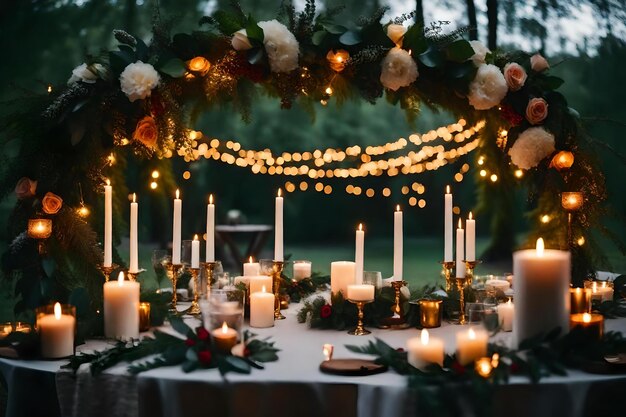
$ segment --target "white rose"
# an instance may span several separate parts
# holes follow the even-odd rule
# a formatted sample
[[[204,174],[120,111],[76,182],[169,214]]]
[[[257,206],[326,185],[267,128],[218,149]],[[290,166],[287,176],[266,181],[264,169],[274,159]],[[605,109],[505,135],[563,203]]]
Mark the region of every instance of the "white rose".
[[[70,85],[80,81],[91,84],[95,83],[98,78],[98,72],[103,71],[104,67],[100,64],[93,64],[92,66],[88,66],[85,62],[72,70],[72,75],[66,84]]]
[[[158,73],[151,64],[143,63],[142,61],[138,61],[128,65],[120,75],[120,83],[122,91],[126,94],[130,101],[133,102],[138,99],[144,99],[150,96],[153,89],[159,85],[160,77]]]
[[[233,36],[231,40],[231,44],[234,49],[239,51],[240,50],[247,50],[253,48],[248,38],[246,29],[241,29],[233,34]]]
[[[509,151],[512,163],[522,169],[529,169],[535,167],[545,158],[552,154],[555,150],[555,139],[553,135],[541,127],[532,127],[521,133]]]
[[[258,22],[258,26],[262,28],[264,33],[264,45],[269,61],[271,71],[279,73],[288,72],[298,68],[299,44],[294,35],[290,32],[286,26],[276,20]]]
[[[416,80],[419,74],[417,65],[410,54],[401,48],[396,47],[391,49],[381,63],[382,71],[381,70],[380,80],[383,86],[394,91],[402,87],[408,86]]]
[[[474,55],[470,58],[477,67],[485,63],[486,55],[491,52],[488,48],[484,46],[481,42],[473,39],[470,43],[474,51]]]
[[[402,46],[403,37],[408,30],[403,25],[395,24],[389,24],[387,27],[387,35],[398,47]]]
[[[481,64],[478,68],[475,78],[470,84],[468,98],[470,104],[477,110],[485,110],[493,107],[499,104],[506,95],[508,91],[508,87],[503,74],[497,66],[490,64]]]

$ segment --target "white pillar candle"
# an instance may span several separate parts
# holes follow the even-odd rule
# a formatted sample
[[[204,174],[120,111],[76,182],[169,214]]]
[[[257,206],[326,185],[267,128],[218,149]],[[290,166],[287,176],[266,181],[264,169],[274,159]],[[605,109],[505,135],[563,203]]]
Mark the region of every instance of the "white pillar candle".
[[[444,208],[444,261],[449,262],[453,262],[453,249],[452,247],[453,237],[452,214],[453,206],[452,194],[450,192],[450,187],[449,184],[446,188],[446,192],[444,198],[445,207]]]
[[[356,231],[355,252],[355,284],[362,284],[363,280],[364,264],[364,233],[363,228],[361,223]]]
[[[177,188],[176,193],[176,198],[174,199],[173,222],[173,228],[172,251],[172,263],[177,265],[181,263],[181,239],[182,217],[182,201],[179,197],[179,191]]]
[[[258,292],[250,294],[250,326],[257,328],[265,328],[274,326],[274,303],[275,301],[274,294],[266,292],[266,288],[263,287],[261,292]]]
[[[467,220],[466,221],[466,226],[465,231],[466,237],[465,260],[470,261],[475,261],[475,219],[474,221],[471,211]]]
[[[486,281],[485,282],[485,286],[486,288],[490,288],[490,287],[500,291],[505,292],[510,289],[510,284],[509,282],[505,280],[495,279],[490,279]]]
[[[394,280],[403,280],[403,213],[400,209],[400,206],[398,205],[394,214],[394,251],[393,276]]]
[[[461,219],[459,219],[458,226],[456,233],[456,278],[464,278],[466,273],[464,258],[464,231],[462,227]]]
[[[596,300],[600,302],[609,301],[613,300],[614,296],[614,288],[610,286],[606,281],[592,281],[590,286],[591,290],[591,301]]]
[[[431,364],[437,364],[443,367],[444,351],[444,343],[442,339],[430,337],[428,330],[422,329],[420,337],[411,338],[407,341],[408,361],[411,365],[419,369],[424,369]]]
[[[192,245],[191,250],[192,248],[191,255],[191,268],[199,268],[200,266],[200,242],[198,238],[198,235],[196,234],[193,239],[191,243]]]
[[[123,272],[120,273],[117,281],[110,281],[104,284],[104,319],[105,337],[125,340],[138,338],[139,332],[139,306],[140,286],[139,282],[125,281]]]
[[[260,275],[260,264],[257,262],[253,262],[253,258],[251,256],[248,263],[244,263],[243,266],[243,276],[256,276]]]
[[[458,362],[464,366],[479,358],[483,357],[487,355],[488,333],[481,329],[475,329],[471,327],[466,331],[461,331],[456,334],[456,339],[457,349],[456,353]]]
[[[306,278],[310,278],[312,274],[311,263],[306,261],[300,262],[296,261],[293,265],[293,281],[299,281]]]
[[[351,284],[355,284],[355,263],[350,261],[336,261],[331,263],[331,290],[332,294],[336,294],[342,291],[344,298],[347,296],[347,286]]]
[[[60,358],[69,356],[74,353],[74,339],[76,320],[72,315],[62,314],[61,305],[57,302],[54,307],[54,314],[47,314],[37,320],[41,342],[41,353],[44,358]]]
[[[263,288],[270,290],[272,289],[272,276],[257,275],[259,276],[249,276],[249,282],[250,294],[258,292],[261,292]]]
[[[354,301],[370,301],[374,300],[375,286],[370,284],[351,284],[347,286],[347,299]]]
[[[275,202],[275,240],[274,261],[284,261],[283,246],[283,201],[282,192],[280,188],[278,191],[278,195]]]
[[[135,273],[139,270],[138,263],[138,204],[136,201],[136,195],[137,194],[133,193],[133,199],[130,205],[130,255],[129,270],[131,273]]]
[[[515,311],[513,328],[514,346],[527,339],[542,333],[547,333],[558,327],[564,332],[568,332],[570,303],[569,291],[570,277],[570,252],[555,250],[545,250],[543,239],[539,238],[535,249],[518,251],[513,254],[514,285],[515,291]]]
[[[213,203],[213,197],[212,193],[209,197],[209,203],[207,206],[207,219],[206,242],[206,251],[205,258],[206,262],[215,262],[215,206]]]
[[[514,310],[514,305],[510,299],[505,303],[499,304],[497,307],[497,311],[500,324],[503,331],[508,332],[512,331],[513,326]]]
[[[106,267],[110,267],[112,264],[112,187],[110,184],[110,180],[107,179],[107,185],[105,185],[105,208],[104,231],[104,260],[103,265]]]

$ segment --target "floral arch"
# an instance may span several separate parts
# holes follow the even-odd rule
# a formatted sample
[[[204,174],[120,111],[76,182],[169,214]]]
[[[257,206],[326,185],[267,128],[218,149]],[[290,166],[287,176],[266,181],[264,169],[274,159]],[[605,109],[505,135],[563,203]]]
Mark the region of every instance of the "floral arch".
[[[3,141],[19,140],[19,152],[2,167],[2,196],[15,189],[18,200],[10,221],[11,242],[3,264],[6,275],[16,277],[21,298],[15,310],[22,311],[41,304],[42,298],[67,296],[72,289],[86,287],[92,305],[98,307],[102,278],[97,268],[102,255],[98,245],[102,229],[97,212],[102,210],[101,190],[107,178],[124,185],[118,170],[109,169],[114,160],[124,165],[123,147],[138,157],[166,159],[176,155],[192,160],[204,157],[260,173],[271,172],[285,176],[287,192],[295,177],[306,180],[332,177],[360,179],[371,175],[418,175],[472,153],[480,169],[480,208],[492,211],[493,249],[510,250],[513,234],[506,212],[514,202],[510,190],[522,184],[529,189],[535,233],[551,238],[553,246],[569,246],[575,253],[576,280],[593,271],[590,233],[604,214],[604,179],[594,160],[576,113],[557,90],[564,81],[550,74],[548,62],[541,56],[518,52],[488,51],[481,43],[463,40],[464,29],[444,34],[441,23],[424,28],[411,23],[411,16],[402,16],[390,22],[381,22],[384,10],[347,28],[333,21],[333,10],[317,14],[314,2],[308,0],[304,11],[296,13],[291,5],[283,6],[276,20],[257,22],[236,6],[232,11],[220,10],[200,22],[202,30],[171,35],[157,23],[150,45],[123,31],[114,31],[118,49],[93,56],[74,69],[66,87],[49,89],[49,94],[20,99],[5,120]],[[195,114],[231,102],[247,118],[254,93],[260,91],[279,100],[281,107],[288,109],[296,101],[309,108],[325,105],[329,100],[363,100],[373,102],[384,96],[405,111],[409,118],[416,116],[421,106],[446,109],[459,118],[457,122],[433,131],[362,149],[357,147],[274,154],[269,150],[247,150],[235,141],[224,142],[190,129]],[[39,216],[54,222],[45,257],[38,253],[35,241],[27,234],[28,220]],[[568,242],[562,192],[582,192],[584,202],[573,222]]]

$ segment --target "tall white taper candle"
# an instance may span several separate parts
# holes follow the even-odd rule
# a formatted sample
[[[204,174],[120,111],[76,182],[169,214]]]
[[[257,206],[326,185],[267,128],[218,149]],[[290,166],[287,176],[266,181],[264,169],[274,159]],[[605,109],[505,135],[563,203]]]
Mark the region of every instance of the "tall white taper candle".
[[[465,255],[464,250],[464,230],[462,227],[461,219],[459,219],[457,232],[456,233],[456,278],[464,278],[466,273],[464,258]]]
[[[172,255],[172,264],[181,264],[181,236],[182,214],[182,200],[179,198],[180,194],[178,188],[176,191],[176,197],[174,200],[173,223]]]
[[[206,254],[205,258],[206,262],[215,262],[215,206],[213,203],[213,197],[212,193],[209,197],[209,202],[207,206],[207,219],[206,242]]]
[[[449,262],[453,261],[453,231],[452,218],[453,200],[452,195],[450,192],[450,187],[449,184],[446,188],[446,193],[444,197],[445,208],[444,209],[444,261]]]
[[[398,205],[394,214],[394,263],[393,265],[394,269],[393,276],[394,280],[403,280],[403,213],[400,209],[400,206]]]
[[[133,193],[133,199],[130,205],[130,253],[129,272],[135,273],[139,270],[138,261],[138,204],[136,201],[136,195],[137,194]]]
[[[104,258],[103,265],[106,267],[110,267],[112,264],[112,187],[110,184],[110,180],[107,179],[105,187],[105,208],[104,231]]]
[[[355,254],[355,282],[358,286],[363,283],[364,259],[364,233],[363,229],[362,224],[359,224],[359,227],[356,231]]]
[[[198,238],[198,235],[196,234],[191,243],[192,243],[191,262],[191,268],[198,268],[200,267],[199,262],[200,264],[200,242]]]
[[[475,261],[475,219],[474,221],[471,211],[467,220],[466,221],[466,226],[465,230],[466,236],[465,260],[470,261]]]
[[[275,242],[274,261],[284,261],[283,246],[283,203],[282,190],[279,188],[275,203]]]

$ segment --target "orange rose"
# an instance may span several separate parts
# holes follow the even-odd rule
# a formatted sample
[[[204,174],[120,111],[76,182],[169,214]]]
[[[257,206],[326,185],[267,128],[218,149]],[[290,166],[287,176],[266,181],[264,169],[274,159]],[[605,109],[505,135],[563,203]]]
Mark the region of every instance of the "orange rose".
[[[520,65],[514,62],[505,65],[503,73],[508,86],[511,91],[517,91],[521,89],[524,85],[527,78],[527,74],[524,68]]]
[[[135,131],[133,134],[133,139],[139,141],[145,146],[152,149],[156,147],[158,135],[158,131],[155,120],[150,116],[146,116],[137,123]]]
[[[560,151],[552,158],[551,162],[550,167],[552,167],[559,171],[569,169],[573,165],[574,161],[574,156],[572,152],[566,151]]]
[[[63,204],[62,198],[55,194],[48,191],[42,200],[42,207],[44,212],[51,215],[56,214],[61,208]]]
[[[346,65],[346,64],[350,57],[349,53],[345,50],[342,49],[335,52],[332,50],[329,51],[326,57],[332,70],[339,72],[343,71]]]
[[[209,70],[211,65],[209,61],[205,58],[201,56],[197,56],[187,62],[188,70],[199,73],[204,76]]]
[[[15,187],[15,194],[18,199],[23,199],[28,198],[34,196],[36,191],[37,185],[37,181],[34,181],[26,177],[22,177],[17,183]]]
[[[548,105],[546,101],[542,98],[532,98],[528,103],[526,110],[526,117],[529,122],[534,125],[538,124],[546,118],[548,114]]]

